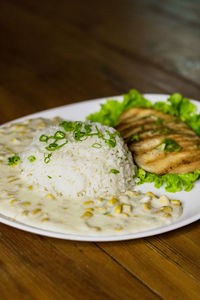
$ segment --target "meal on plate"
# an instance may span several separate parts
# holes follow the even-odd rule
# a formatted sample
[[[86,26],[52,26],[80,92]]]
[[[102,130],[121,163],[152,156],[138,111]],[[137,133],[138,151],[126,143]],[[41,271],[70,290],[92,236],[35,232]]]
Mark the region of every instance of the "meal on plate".
[[[132,151],[134,159],[138,166],[146,170],[147,171],[161,175],[166,174],[182,174],[195,171],[196,169],[200,170],[200,154],[199,150],[200,144],[200,139],[196,133],[185,123],[178,117],[174,116],[149,108],[134,107],[127,110],[120,115],[117,126],[116,127],[129,146],[129,149]]]
[[[93,122],[98,122],[102,124],[115,127],[121,133],[133,155],[134,160],[138,167],[136,172],[137,184],[141,184],[147,182],[154,182],[155,187],[159,188],[164,185],[167,192],[175,192],[183,190],[190,191],[193,187],[195,181],[199,178],[200,174],[200,114],[196,113],[196,108],[194,104],[179,94],[174,94],[170,96],[167,102],[158,102],[152,103],[146,99],[136,90],[132,90],[127,94],[125,94],[122,102],[114,100],[108,100],[105,104],[101,104],[101,108],[99,112],[93,113],[86,118]]]
[[[150,191],[145,194],[134,190],[137,180],[137,168],[133,160],[132,154],[118,131],[112,127],[89,121],[84,122],[78,121],[73,122],[59,119],[48,119],[36,118],[5,126],[0,129],[1,142],[0,147],[0,161],[1,165],[0,184],[1,189],[0,198],[0,211],[2,215],[9,217],[19,222],[40,228],[58,232],[88,235],[107,235],[133,233],[167,225],[177,219],[182,214],[182,206],[180,201],[176,199],[169,199],[166,195],[156,196]]]

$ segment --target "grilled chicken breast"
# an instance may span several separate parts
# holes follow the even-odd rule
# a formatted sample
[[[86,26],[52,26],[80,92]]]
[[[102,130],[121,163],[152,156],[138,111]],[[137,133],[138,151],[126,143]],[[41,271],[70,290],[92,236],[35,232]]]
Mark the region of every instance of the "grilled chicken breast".
[[[133,154],[134,159],[138,166],[141,167],[147,171],[161,175],[170,173],[173,174],[182,174],[195,171],[196,169],[200,170],[200,138],[188,125],[180,120],[180,118],[152,109],[137,107],[128,110],[121,114],[116,129],[120,132],[122,137],[124,138]]]

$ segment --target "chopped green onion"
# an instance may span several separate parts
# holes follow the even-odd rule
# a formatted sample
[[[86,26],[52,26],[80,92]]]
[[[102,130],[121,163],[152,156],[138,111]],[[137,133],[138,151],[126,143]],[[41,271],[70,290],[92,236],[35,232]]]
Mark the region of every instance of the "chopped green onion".
[[[178,152],[183,148],[180,145],[173,140],[168,138],[164,138],[163,137],[162,142],[159,146],[161,146],[161,151],[164,151],[165,154],[169,152]]]
[[[63,131],[58,131],[54,134],[54,138],[58,140],[60,139],[64,139],[66,135]]]
[[[52,142],[54,143],[50,143],[47,147],[45,147],[46,150],[51,151],[55,151],[57,149],[58,145],[56,142]]]
[[[52,177],[48,175],[48,178],[51,179],[52,179]]]
[[[86,133],[84,132],[78,131],[74,131],[74,132],[73,136],[76,141],[82,141],[86,139],[87,139]]]
[[[74,127],[73,122],[69,121],[64,121],[60,123],[59,126],[64,128],[66,130],[64,131],[70,132],[74,130]]]
[[[119,131],[117,131],[116,130],[115,135],[120,137],[121,135]]]
[[[111,169],[110,172],[110,173],[117,174],[119,173],[119,171],[115,169]]]
[[[94,148],[98,149],[102,148],[102,145],[98,143],[95,143],[91,146]]]
[[[48,142],[49,137],[46,135],[42,134],[39,139],[41,142]]]
[[[15,156],[9,157],[8,158],[8,165],[15,165],[19,163],[20,161],[20,157],[16,155]]]
[[[66,140],[66,142],[62,144],[58,145],[57,149],[58,149],[62,147],[68,143],[68,140]]]
[[[49,154],[44,155],[44,161],[46,164],[50,162],[50,159],[52,155],[51,153]]]
[[[98,136],[98,138],[103,139],[107,145],[108,144],[111,147],[115,147],[116,145],[116,136],[120,136],[120,133],[117,131],[113,133],[106,131],[106,132],[109,136],[109,138],[106,137],[102,134],[97,125],[95,125],[96,131],[97,132],[92,132],[92,125],[90,124],[85,124],[84,126],[84,123],[80,121],[73,122],[69,121],[64,121],[60,123],[59,126],[63,127],[65,131],[74,133],[73,134],[73,138],[77,141],[82,141],[86,140],[89,136]],[[53,145],[50,144],[46,149],[49,151],[53,151],[57,149],[57,147],[54,143],[56,142],[52,143]],[[57,140],[55,134],[54,137]]]
[[[105,140],[106,144],[111,147],[114,148],[116,145],[116,141],[114,140],[109,139],[111,140]]]
[[[29,156],[28,158],[30,162],[34,162],[36,159],[36,157],[34,156]]]
[[[66,142],[60,145],[55,142],[54,142],[50,144],[46,147],[44,148],[49,151],[54,151],[62,147],[66,144],[68,143],[67,139]]]
[[[138,133],[136,133],[132,135],[131,140],[132,141],[140,141],[140,138]]]
[[[86,133],[86,134],[90,133],[92,131],[91,127],[93,126],[89,124],[85,124],[84,129],[85,127]]]

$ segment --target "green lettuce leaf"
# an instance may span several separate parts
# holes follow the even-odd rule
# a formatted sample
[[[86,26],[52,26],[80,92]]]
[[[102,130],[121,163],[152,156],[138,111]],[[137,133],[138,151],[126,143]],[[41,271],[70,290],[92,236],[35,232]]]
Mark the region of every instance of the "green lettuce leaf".
[[[129,93],[130,94],[126,94],[123,96],[123,100],[124,101],[120,102],[116,100],[107,100],[106,104],[101,104],[100,107],[101,107],[99,112],[93,113],[86,117],[86,119],[91,121],[92,122],[97,122],[103,124],[101,125],[105,125],[113,127],[117,124],[117,121],[121,113],[128,109],[132,107],[151,107],[152,105],[150,101],[146,99],[136,90],[132,89]]]
[[[117,124],[120,114],[125,111],[132,107],[143,107],[152,108],[178,117],[187,124],[200,136],[200,114],[196,114],[196,106],[192,103],[186,98],[182,97],[182,95],[178,93],[172,94],[167,100],[167,102],[158,101],[153,104],[148,100],[143,97],[137,90],[133,89],[127,94],[123,95],[123,101],[121,102],[114,100],[107,100],[106,104],[101,104],[101,109],[97,112],[89,115],[86,119],[94,122],[98,122],[104,125],[111,126],[113,127]],[[156,175],[157,174],[150,173],[140,168],[138,168],[136,176],[139,179],[138,184],[141,184],[147,182],[154,182],[154,187],[159,188],[164,185],[166,191],[171,192],[177,192],[182,190],[189,191],[191,190],[193,186],[195,181],[200,177],[200,171],[196,171],[193,173],[179,174],[181,175],[176,174]]]
[[[193,188],[194,184],[194,183],[200,176],[200,171],[196,170],[194,173],[178,174],[174,174],[158,175],[148,172],[141,168],[138,168],[135,176],[139,179],[137,183],[139,185],[145,183],[150,183],[154,182],[154,187],[159,188],[163,185],[165,185],[165,189],[166,191],[174,193],[183,190],[188,192],[189,191]]]

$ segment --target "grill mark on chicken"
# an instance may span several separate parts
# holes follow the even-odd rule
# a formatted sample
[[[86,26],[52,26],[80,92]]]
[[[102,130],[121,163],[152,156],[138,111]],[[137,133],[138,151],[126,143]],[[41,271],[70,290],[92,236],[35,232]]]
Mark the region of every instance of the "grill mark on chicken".
[[[147,171],[151,172],[152,167],[156,167],[158,164],[162,164],[162,168],[163,174],[171,173],[176,174],[181,174],[180,171],[181,168],[187,168],[187,172],[193,172],[192,168],[193,168],[194,165],[200,167],[200,159],[198,155],[194,156],[189,153],[186,157],[184,154],[179,156],[174,154],[173,156],[170,152],[168,155],[169,160],[167,162],[163,154],[156,156],[155,157],[155,158],[151,160],[145,159],[147,155],[141,156],[135,156],[135,160],[137,164],[144,168],[144,165]]]
[[[127,143],[137,164],[144,169],[150,172],[162,175],[169,173],[180,174],[194,171],[198,169],[200,170],[200,151],[196,145],[200,145],[200,139],[197,135],[187,124],[183,122],[176,116],[172,116],[153,109],[135,107],[128,110],[121,114],[118,124],[116,128]],[[161,145],[164,138],[172,140],[181,146],[181,150],[177,152],[165,152],[161,150]],[[138,134],[139,138],[139,142],[131,139],[134,134]]]

